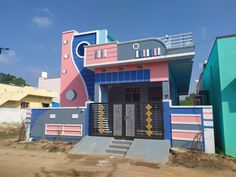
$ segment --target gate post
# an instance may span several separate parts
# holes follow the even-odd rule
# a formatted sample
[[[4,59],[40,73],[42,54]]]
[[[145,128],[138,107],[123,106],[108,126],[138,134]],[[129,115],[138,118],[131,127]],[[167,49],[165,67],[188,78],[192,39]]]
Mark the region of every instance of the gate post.
[[[164,130],[164,139],[168,139],[171,140],[171,128],[170,113],[171,110],[170,105],[170,100],[163,100],[163,111],[164,109],[163,114]]]
[[[85,136],[88,135],[89,135],[89,127],[90,123],[89,125],[90,119],[90,104],[94,102],[92,101],[87,101],[85,104],[86,111],[85,122]]]

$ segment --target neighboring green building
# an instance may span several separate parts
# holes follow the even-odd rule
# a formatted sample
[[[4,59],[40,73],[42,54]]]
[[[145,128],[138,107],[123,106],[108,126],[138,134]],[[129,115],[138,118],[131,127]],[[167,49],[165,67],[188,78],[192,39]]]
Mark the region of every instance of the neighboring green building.
[[[201,99],[201,104],[208,104],[213,105],[214,126],[215,130],[215,134],[216,146],[222,150],[228,155],[231,156],[236,157],[236,34],[232,35],[217,37],[216,39],[207,62],[204,66],[204,70],[200,77],[198,87],[197,89]]]

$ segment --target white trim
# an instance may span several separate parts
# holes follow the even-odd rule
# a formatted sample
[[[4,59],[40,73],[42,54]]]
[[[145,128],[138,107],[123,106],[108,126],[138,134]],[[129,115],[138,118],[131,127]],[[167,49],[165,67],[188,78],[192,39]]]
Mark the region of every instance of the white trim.
[[[171,116],[180,116],[178,117],[184,116],[188,116],[186,117],[190,116],[194,116],[201,117],[201,114],[171,114]]]
[[[105,43],[108,43],[108,30],[107,29],[103,29],[105,30],[105,36],[106,34],[105,39]]]
[[[78,119],[79,118],[79,114],[73,113],[72,115],[72,119]]]
[[[64,59],[69,59],[69,54],[64,54]]]
[[[172,132],[179,132],[192,133],[200,133],[203,131],[199,130],[188,130],[176,129],[172,129]]]
[[[99,42],[98,38],[100,35],[100,30],[97,30],[96,35],[96,44],[100,43]]]
[[[132,47],[134,50],[138,50],[140,46],[139,43],[138,44],[137,42],[133,44]],[[135,46],[136,44],[136,48]]]
[[[208,109],[203,109],[203,113],[213,113],[212,109],[210,108]]]
[[[189,106],[180,106],[176,105],[172,106],[171,104],[171,108],[199,108],[210,107],[208,106],[195,105]]]
[[[146,49],[146,56],[149,57],[150,57],[150,49]]]
[[[108,65],[115,65],[131,63],[135,63],[146,62],[144,61],[149,62],[153,62],[153,61],[157,62],[157,61],[161,62],[166,61],[163,59],[172,59],[173,61],[173,57],[175,59],[179,57],[185,57],[194,56],[195,54],[195,52],[189,52],[185,53],[177,54],[167,55],[151,57],[139,58],[138,60],[137,58],[125,60],[118,60],[114,62],[100,63],[96,64],[92,64],[88,65],[86,63],[84,67],[88,67],[86,68],[92,67],[96,67]]]
[[[55,119],[56,118],[56,114],[50,114],[49,117],[51,119]]]
[[[164,41],[161,39],[157,37],[148,37],[150,38],[146,38],[131,40],[129,41],[119,42],[119,44],[126,44],[133,43],[137,43],[149,40],[153,40],[160,41],[163,43],[166,48],[167,48],[167,47]]]
[[[208,115],[209,114],[203,114],[204,119],[213,119],[213,115],[212,114]]]
[[[62,32],[62,34],[69,33],[74,33],[75,34],[79,32],[75,30],[70,30]]]
[[[99,83],[98,88],[98,102],[101,103],[102,101],[102,96],[101,85]]]
[[[201,108],[206,109],[204,108],[211,109],[212,109],[212,106],[208,105],[207,106],[205,105],[198,105],[186,106],[174,105],[173,107],[172,102],[172,101],[168,99],[161,100],[164,102],[169,102],[169,106],[172,108]]]
[[[193,141],[193,139],[189,138],[172,138],[172,140],[178,140],[189,141]],[[202,138],[199,140],[202,141]]]
[[[204,128],[204,134],[205,148],[205,152],[208,153],[215,153],[215,144],[214,129],[212,128]]]
[[[68,40],[65,39],[63,42],[64,45],[67,45],[68,44]]]
[[[209,120],[205,121],[204,119],[203,124],[203,125],[208,127],[211,126],[213,127],[214,126],[213,121]]]
[[[138,58],[139,58],[139,51],[137,49],[135,52],[135,57]]]
[[[62,69],[62,74],[67,74],[67,70],[65,68],[63,71]]]
[[[76,36],[81,35],[91,34],[92,33],[96,33],[100,30],[91,30],[93,31],[80,32],[74,31],[78,33],[74,35]]]
[[[157,49],[157,55],[160,56],[161,54],[161,50],[159,46]]]
[[[92,44],[88,46],[85,46],[85,48],[96,47],[96,46],[100,46],[105,45],[103,46],[113,44],[117,44],[117,42],[115,41],[111,41],[113,42],[102,43],[96,44]]]
[[[89,45],[91,44],[87,41],[82,41],[78,44],[77,44],[76,48],[76,52],[75,50],[77,56],[81,58],[84,58],[85,54],[85,48],[84,51],[84,56],[79,55],[78,50],[79,46],[84,43],[88,45]]]

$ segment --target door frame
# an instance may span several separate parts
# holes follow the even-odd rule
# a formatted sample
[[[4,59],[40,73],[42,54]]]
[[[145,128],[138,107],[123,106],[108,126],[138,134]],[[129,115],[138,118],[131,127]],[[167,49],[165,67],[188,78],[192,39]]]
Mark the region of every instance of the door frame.
[[[131,140],[135,138],[136,134],[136,127],[135,112],[135,104],[133,103],[127,103],[134,106],[134,116],[133,120],[134,126],[133,132],[134,130],[134,136],[126,136],[126,127],[127,125],[126,120],[125,116],[126,118],[126,105],[128,104],[115,104],[117,105],[121,105],[122,111],[121,117],[122,121],[121,119],[122,132],[121,130],[122,134],[121,132],[122,135],[120,136],[114,135],[114,138],[119,139],[129,139]],[[113,117],[113,123],[115,124],[114,118],[114,114]],[[115,105],[114,103],[113,107]],[[114,124],[113,126],[115,126]]]

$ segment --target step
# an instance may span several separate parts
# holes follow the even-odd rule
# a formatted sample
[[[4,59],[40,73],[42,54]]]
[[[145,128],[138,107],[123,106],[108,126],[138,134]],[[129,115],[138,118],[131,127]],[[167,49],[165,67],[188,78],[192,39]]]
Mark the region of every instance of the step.
[[[131,145],[121,144],[113,144],[109,145],[109,148],[114,148],[128,150],[130,146]]]
[[[130,140],[114,140],[113,139],[112,144],[122,144],[131,145],[132,143],[132,141]]]
[[[127,152],[127,150],[124,150],[116,148],[108,148],[107,150],[106,148],[106,153],[117,155],[125,155]]]

